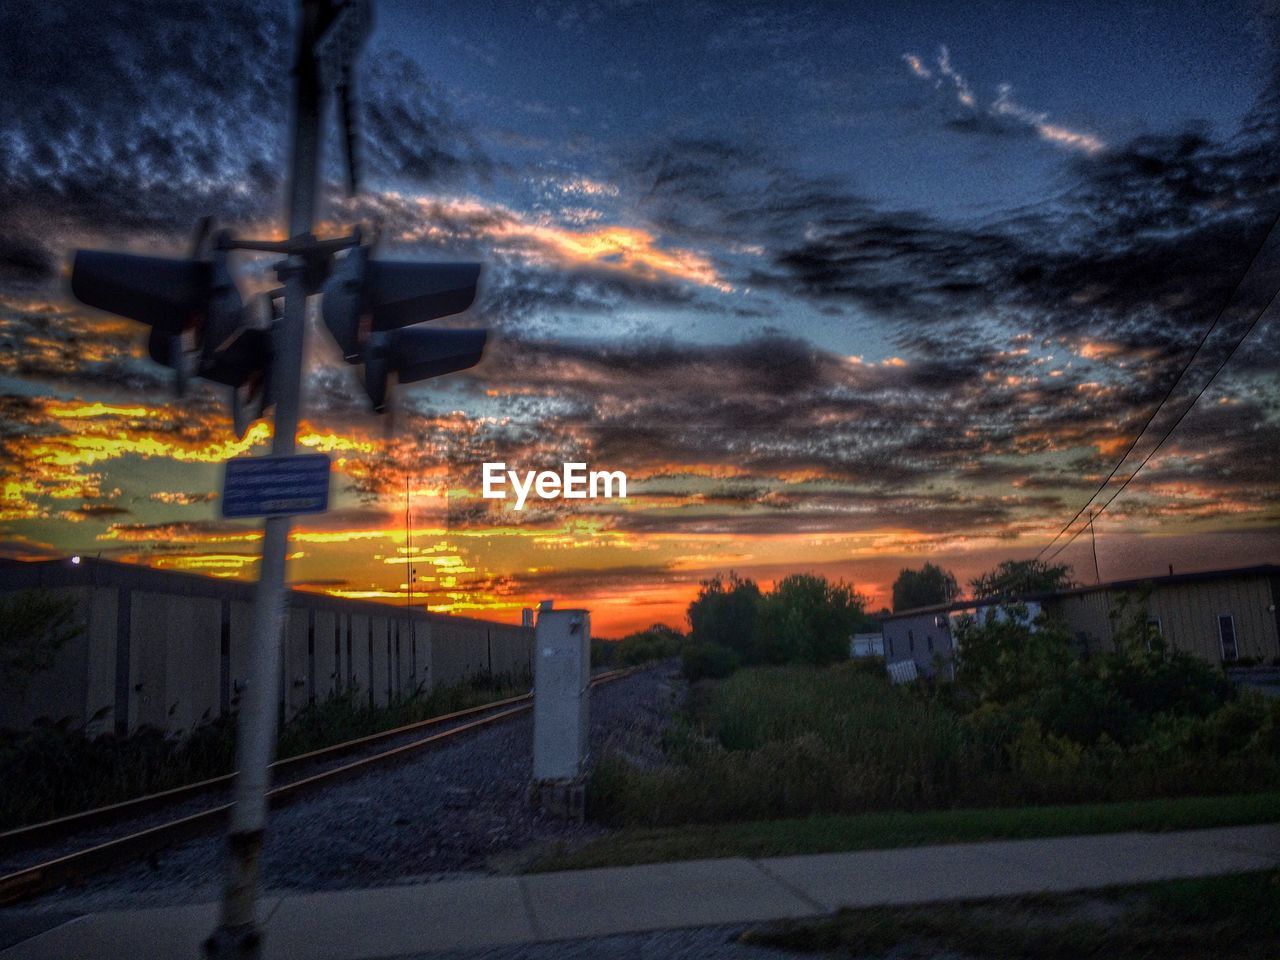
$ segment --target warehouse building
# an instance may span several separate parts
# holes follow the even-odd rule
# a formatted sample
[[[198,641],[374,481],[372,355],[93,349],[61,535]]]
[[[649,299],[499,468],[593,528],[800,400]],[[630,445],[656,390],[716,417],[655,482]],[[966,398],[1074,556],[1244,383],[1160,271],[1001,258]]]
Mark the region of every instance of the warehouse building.
[[[247,677],[251,642],[253,585],[88,558],[37,562],[0,561],[0,596],[32,589],[72,597],[83,630],[58,652],[54,668],[31,677],[19,688],[5,690],[0,701],[0,728],[22,728],[41,718],[69,721],[91,735],[112,730],[121,735],[148,726],[178,735],[236,708]],[[344,599],[294,590],[289,592],[279,690],[281,717],[288,718],[311,703],[349,692],[374,706],[480,675],[530,676],[532,667],[533,629],[388,604]]]
[[[1173,649],[1186,651],[1225,666],[1248,664],[1280,664],[1280,565],[1268,564],[1248,567],[1125,580],[1055,592],[1026,594],[1003,601],[1026,604],[1030,620],[1042,613],[1063,619],[1084,652],[1114,651],[1116,629],[1127,617],[1140,616]],[[881,623],[886,664],[914,660],[920,674],[952,677],[956,646],[952,635],[955,622],[961,616],[1003,616],[999,603],[966,600],[889,614]]]

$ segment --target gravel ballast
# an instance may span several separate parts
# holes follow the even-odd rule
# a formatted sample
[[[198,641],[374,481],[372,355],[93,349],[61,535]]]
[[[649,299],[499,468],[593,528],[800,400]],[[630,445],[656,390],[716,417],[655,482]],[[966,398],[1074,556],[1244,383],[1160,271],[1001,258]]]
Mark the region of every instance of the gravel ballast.
[[[604,827],[552,819],[535,812],[526,800],[532,764],[532,715],[528,714],[463,736],[458,742],[419,755],[395,767],[377,770],[304,798],[271,814],[263,860],[263,888],[279,892],[318,891],[447,880],[492,873],[518,864],[530,852],[556,843],[577,844],[605,833]],[[96,876],[82,887],[56,890],[30,903],[0,910],[0,925],[39,913],[63,913],[217,900],[224,866],[224,838],[220,835],[194,840],[147,861]],[[661,760],[660,738],[683,690],[676,664],[667,662],[593,689],[590,707],[592,756],[618,749],[630,757]]]

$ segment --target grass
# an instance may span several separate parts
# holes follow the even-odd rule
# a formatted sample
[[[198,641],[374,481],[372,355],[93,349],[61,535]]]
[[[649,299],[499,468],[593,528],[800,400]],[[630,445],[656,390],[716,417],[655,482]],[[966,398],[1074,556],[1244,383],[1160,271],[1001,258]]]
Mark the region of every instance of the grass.
[[[621,757],[604,755],[594,768],[588,794],[588,816],[612,827],[653,828],[901,811],[1112,803],[1167,797],[1280,791],[1280,702],[1249,694],[1226,699],[1206,716],[1125,707],[1132,716],[1132,736],[1123,743],[1106,735],[1072,737],[1054,727],[1072,728],[1079,715],[1091,716],[1104,685],[1067,671],[1058,688],[1049,683],[1013,704],[964,701],[953,687],[910,689],[892,686],[851,662],[827,667],[754,667],[693,690],[683,717],[666,734],[667,765],[638,769]],[[1122,700],[1114,691],[1101,699]]]
[[[827,813],[949,806],[971,800],[964,794],[978,778],[965,776],[981,764],[954,715],[942,707],[847,664],[825,670],[808,667],[759,667],[742,670],[694,696],[686,726],[675,729],[667,746],[672,765],[638,772],[606,755],[596,767],[588,797],[591,817],[618,826],[662,826],[690,822],[714,823]]]
[[[1268,960],[1280,954],[1280,872],[1271,872],[1159,883],[1086,894],[1029,897],[912,908],[879,908],[843,911],[828,920],[789,922],[746,931],[740,938],[743,942],[797,951],[860,957],[930,957],[946,954],[985,960],[1076,960],[1083,957],[1105,957],[1109,960],[1144,960],[1167,957],[1207,960]]]
[[[1263,823],[1280,819],[1280,792],[1041,807],[962,809],[909,813],[897,812],[653,828],[626,828],[572,851],[557,851],[535,862],[529,869],[535,872],[736,856],[762,857],[965,842],[1134,831],[1163,831]]]

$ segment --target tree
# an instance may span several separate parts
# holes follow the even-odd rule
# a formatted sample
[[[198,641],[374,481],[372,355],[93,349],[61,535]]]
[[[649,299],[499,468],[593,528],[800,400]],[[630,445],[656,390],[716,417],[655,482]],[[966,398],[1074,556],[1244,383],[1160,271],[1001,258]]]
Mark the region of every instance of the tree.
[[[957,598],[960,592],[955,575],[931,563],[925,563],[921,570],[902,569],[894,583],[892,600],[894,612],[949,602]]]
[[[970,582],[975,599],[1003,598],[1026,593],[1048,593],[1068,588],[1071,584],[1071,569],[1068,564],[1052,565],[1033,558],[1027,561],[1004,561],[996,569],[982,574]]]
[[[668,658],[678,655],[685,640],[684,634],[666,625],[659,623],[628,635],[618,643],[616,653],[617,661],[626,666],[631,666],[646,662]]]
[[[58,652],[65,644],[82,632],[83,626],[77,618],[74,600],[70,597],[42,591],[26,590],[0,599],[0,684],[7,688],[23,690],[31,676],[49,669],[53,666]]]
[[[687,613],[693,638],[696,642],[717,644],[733,650],[745,661],[751,655],[755,640],[757,609],[762,595],[758,586],[753,580],[740,578],[731,571],[727,579],[720,575],[702,582],[697,598],[690,604]]]
[[[856,593],[850,585],[841,582],[831,583],[822,577],[810,574],[795,574],[778,582],[770,593],[764,596],[760,604],[754,660],[767,663],[803,662],[817,664],[826,664],[849,658],[849,637],[859,629],[874,624],[865,613],[866,598]]]
[[[1003,608],[997,614],[978,618],[962,616],[955,625],[955,643],[958,654],[958,679],[983,701],[1008,703],[1025,694],[1061,683],[1072,659],[1070,635],[1064,624],[1041,615],[1034,619],[1025,605],[1015,603]]]

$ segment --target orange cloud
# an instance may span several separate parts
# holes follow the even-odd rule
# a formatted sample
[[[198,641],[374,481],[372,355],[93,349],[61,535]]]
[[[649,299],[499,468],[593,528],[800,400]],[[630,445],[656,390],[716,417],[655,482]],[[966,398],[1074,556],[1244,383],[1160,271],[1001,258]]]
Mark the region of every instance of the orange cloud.
[[[576,230],[549,223],[532,221],[508,207],[472,199],[415,198],[411,201],[421,209],[425,225],[404,230],[399,238],[407,243],[442,236],[447,232],[433,224],[438,221],[463,221],[471,224],[479,236],[512,253],[536,262],[544,261],[614,270],[647,279],[666,276],[727,292],[733,289],[722,278],[708,257],[690,250],[663,247],[652,233],[639,227],[607,226],[591,230]],[[387,199],[402,199],[391,193]]]

